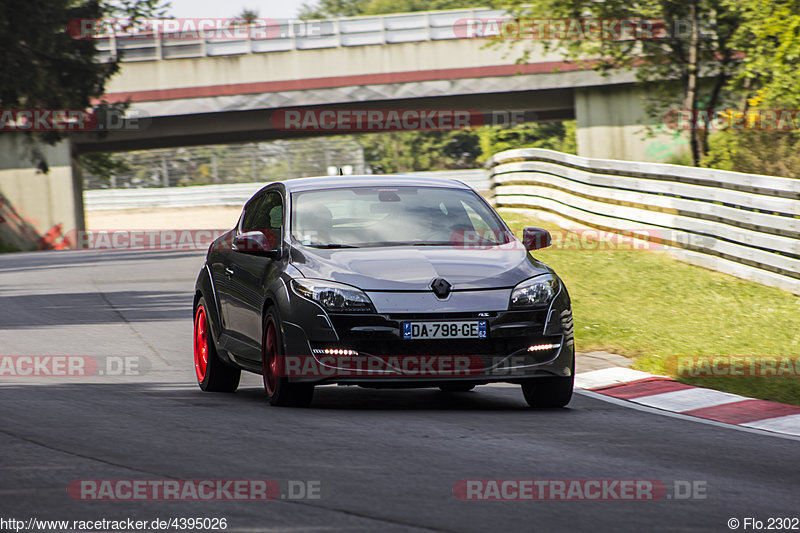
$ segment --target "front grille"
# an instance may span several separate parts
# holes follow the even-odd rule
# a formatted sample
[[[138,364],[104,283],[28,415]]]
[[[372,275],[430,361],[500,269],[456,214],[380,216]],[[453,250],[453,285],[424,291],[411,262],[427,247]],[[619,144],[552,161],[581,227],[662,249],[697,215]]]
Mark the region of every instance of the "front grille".
[[[506,355],[529,346],[522,339],[446,339],[424,340],[396,340],[342,339],[342,344],[346,344],[361,353],[377,355]]]
[[[417,320],[434,320],[477,319],[488,320],[497,317],[498,312],[460,312],[458,313],[452,312],[450,313],[398,313],[387,315],[392,320],[400,321]]]

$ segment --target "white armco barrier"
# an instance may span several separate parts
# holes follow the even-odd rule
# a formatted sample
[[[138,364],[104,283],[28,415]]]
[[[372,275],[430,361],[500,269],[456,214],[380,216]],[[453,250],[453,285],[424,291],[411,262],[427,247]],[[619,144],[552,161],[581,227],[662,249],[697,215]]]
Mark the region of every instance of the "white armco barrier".
[[[565,227],[586,227],[629,235],[644,234],[647,239],[664,245],[678,258],[687,262],[800,294],[800,180],[665,164],[592,159],[541,149],[519,149],[497,153],[488,162],[493,201],[497,207],[533,210],[542,218],[549,219]]]
[[[138,209],[145,208],[197,207],[220,206],[241,206],[252,196],[270,182],[265,181],[256,183],[223,184],[181,187],[84,190],[84,206],[86,211]],[[489,190],[488,172],[483,169],[465,169],[459,170],[412,172],[405,173],[415,176],[433,178],[456,179],[465,183],[479,192],[485,192]],[[330,179],[338,179],[335,175]]]

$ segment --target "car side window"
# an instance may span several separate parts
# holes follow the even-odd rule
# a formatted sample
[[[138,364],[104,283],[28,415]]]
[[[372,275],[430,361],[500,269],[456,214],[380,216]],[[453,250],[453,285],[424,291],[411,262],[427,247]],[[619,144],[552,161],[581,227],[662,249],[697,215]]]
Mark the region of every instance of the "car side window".
[[[283,224],[283,203],[281,195],[276,192],[270,192],[266,197],[262,207],[261,228],[272,230],[280,237],[281,231]]]
[[[259,226],[259,220],[265,198],[263,195],[253,199],[246,206],[243,215],[241,227],[241,232],[248,232],[263,228],[263,226]]]
[[[242,222],[242,233],[253,231],[260,231],[267,235],[271,245],[280,240],[282,235],[283,217],[283,203],[281,195],[277,192],[271,192],[252,201],[245,209]]]

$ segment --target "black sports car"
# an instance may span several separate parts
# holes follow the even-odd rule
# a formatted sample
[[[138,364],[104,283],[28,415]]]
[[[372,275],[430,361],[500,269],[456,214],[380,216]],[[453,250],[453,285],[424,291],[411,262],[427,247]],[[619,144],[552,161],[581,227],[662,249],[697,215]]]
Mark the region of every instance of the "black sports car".
[[[544,229],[526,228],[520,242],[487,202],[467,185],[455,180],[383,175],[304,178],[268,184],[247,202],[236,227],[213,242],[196,283],[194,303],[194,359],[199,386],[206,391],[234,391],[238,387],[241,369],[262,374],[267,395],[272,405],[309,406],[316,385],[333,384],[373,387],[437,387],[447,392],[467,391],[482,383],[505,382],[520,384],[529,406],[558,407],[568,404],[573,390],[574,349],[571,307],[566,287],[551,268],[530,256],[529,251],[550,245],[550,235]]]

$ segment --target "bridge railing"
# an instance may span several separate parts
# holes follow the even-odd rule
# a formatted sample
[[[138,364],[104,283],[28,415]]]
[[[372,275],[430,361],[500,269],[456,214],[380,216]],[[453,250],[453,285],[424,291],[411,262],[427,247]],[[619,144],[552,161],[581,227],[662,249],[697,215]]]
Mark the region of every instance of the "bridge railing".
[[[139,61],[276,52],[297,50],[429,41],[465,38],[471,34],[471,21],[478,19],[494,19],[506,17],[504,10],[470,9],[468,10],[434,11],[364,17],[355,17],[326,20],[267,20],[249,25],[214,31],[212,36],[204,38],[188,38],[184,29],[176,33],[162,32],[110,35],[98,39],[98,56],[101,61],[120,57],[122,61]],[[482,27],[481,36],[497,33],[499,28]]]
[[[800,294],[800,180],[664,164],[591,159],[540,149],[518,149],[495,154],[488,162],[493,200],[498,207],[525,209],[565,226],[587,227],[656,242],[684,261]]]

